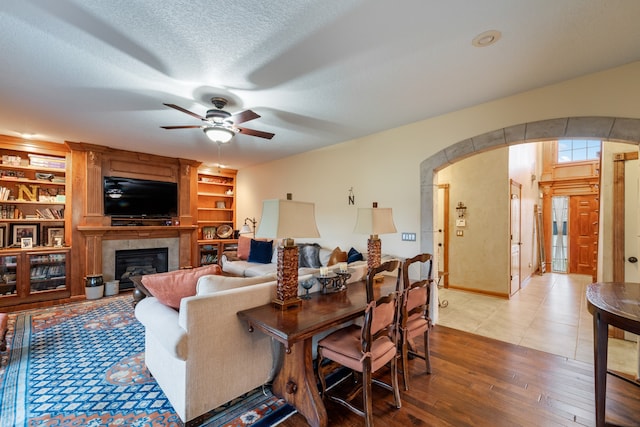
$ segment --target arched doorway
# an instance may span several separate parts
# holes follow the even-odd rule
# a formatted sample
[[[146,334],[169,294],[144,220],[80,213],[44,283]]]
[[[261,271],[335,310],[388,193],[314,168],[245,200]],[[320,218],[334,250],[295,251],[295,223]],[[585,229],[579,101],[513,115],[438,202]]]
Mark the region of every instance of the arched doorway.
[[[568,117],[521,124],[493,131],[464,140],[452,145],[424,160],[421,164],[421,248],[422,252],[437,253],[436,242],[436,229],[434,221],[436,199],[437,195],[437,183],[434,183],[434,176],[437,171],[467,157],[496,148],[529,142],[567,138],[594,138],[640,145],[640,119],[604,117]]]

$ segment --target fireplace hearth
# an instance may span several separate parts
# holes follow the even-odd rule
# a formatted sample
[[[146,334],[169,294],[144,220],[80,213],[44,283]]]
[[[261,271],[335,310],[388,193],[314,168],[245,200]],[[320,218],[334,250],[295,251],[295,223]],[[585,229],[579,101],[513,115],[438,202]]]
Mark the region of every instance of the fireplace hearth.
[[[133,276],[160,273],[168,271],[168,247],[162,248],[147,248],[141,249],[119,250],[115,250],[115,279],[120,281],[119,290],[133,289],[134,285],[130,278]]]

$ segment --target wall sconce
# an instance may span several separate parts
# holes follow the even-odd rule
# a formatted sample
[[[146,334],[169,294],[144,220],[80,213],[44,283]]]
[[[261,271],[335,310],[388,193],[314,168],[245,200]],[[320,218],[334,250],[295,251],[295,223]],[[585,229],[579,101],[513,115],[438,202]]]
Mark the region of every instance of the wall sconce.
[[[467,207],[465,206],[463,202],[458,202],[458,205],[456,206],[456,210],[458,218],[464,218],[465,216]]]
[[[255,234],[256,225],[257,221],[255,218],[250,218],[248,217],[244,219],[244,225],[240,228],[239,233],[240,234]]]

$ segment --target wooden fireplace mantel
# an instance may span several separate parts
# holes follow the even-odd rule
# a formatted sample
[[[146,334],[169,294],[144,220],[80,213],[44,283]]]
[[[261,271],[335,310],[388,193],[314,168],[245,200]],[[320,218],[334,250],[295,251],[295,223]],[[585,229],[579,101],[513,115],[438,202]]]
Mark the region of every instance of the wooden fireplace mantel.
[[[185,226],[78,226],[77,229],[84,236],[85,244],[86,274],[101,274],[103,269],[102,262],[102,246],[103,240],[126,240],[160,238],[179,238],[179,267],[192,267],[192,243],[197,229],[197,225],[187,225]]]

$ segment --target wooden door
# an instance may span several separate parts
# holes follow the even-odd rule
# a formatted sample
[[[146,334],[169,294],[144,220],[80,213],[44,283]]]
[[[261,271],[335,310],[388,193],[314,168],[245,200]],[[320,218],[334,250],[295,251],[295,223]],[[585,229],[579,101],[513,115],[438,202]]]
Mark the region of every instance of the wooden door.
[[[599,199],[598,195],[578,195],[570,197],[568,233],[569,239],[569,273],[586,274],[592,276],[596,281],[597,266]]]
[[[521,184],[511,180],[510,189],[510,240],[511,255],[510,258],[510,295],[514,294],[520,289],[521,283],[521,255],[520,251],[521,241]]]

